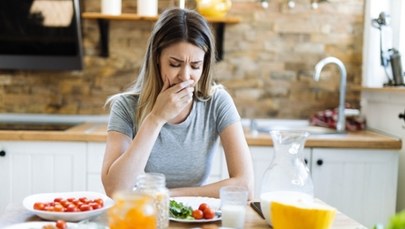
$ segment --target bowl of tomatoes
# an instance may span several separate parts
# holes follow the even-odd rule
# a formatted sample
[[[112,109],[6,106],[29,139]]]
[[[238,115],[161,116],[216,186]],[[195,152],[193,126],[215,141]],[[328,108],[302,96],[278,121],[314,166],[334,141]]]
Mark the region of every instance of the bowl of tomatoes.
[[[93,218],[103,213],[114,205],[114,201],[104,194],[95,192],[61,192],[59,193],[44,193],[31,195],[23,199],[23,206],[28,210],[43,219],[50,220],[64,220],[68,222],[75,222]]]

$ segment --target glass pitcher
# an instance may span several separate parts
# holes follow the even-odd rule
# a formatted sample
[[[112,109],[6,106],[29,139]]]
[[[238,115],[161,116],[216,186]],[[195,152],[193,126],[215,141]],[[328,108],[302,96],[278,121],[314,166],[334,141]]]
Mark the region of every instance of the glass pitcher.
[[[313,183],[307,166],[303,161],[303,151],[304,145],[310,133],[303,131],[275,130],[270,132],[272,139],[275,151],[273,159],[270,165],[265,172],[262,180],[260,200],[263,214],[268,224],[271,225],[271,201],[275,199],[289,199],[287,200],[296,199],[306,201],[312,201],[314,196]]]

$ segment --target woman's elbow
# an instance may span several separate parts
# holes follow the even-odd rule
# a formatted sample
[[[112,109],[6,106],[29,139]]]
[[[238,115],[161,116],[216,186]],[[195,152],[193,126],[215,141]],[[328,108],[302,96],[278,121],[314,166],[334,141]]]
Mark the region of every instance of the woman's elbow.
[[[250,201],[254,199],[254,177],[252,176],[244,176],[240,179],[239,184],[239,185],[245,187],[247,189],[248,193],[248,200]]]

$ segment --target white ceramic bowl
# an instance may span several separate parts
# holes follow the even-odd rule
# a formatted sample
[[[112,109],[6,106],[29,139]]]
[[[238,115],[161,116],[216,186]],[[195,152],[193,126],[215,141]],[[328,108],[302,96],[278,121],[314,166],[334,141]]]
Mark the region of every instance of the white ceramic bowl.
[[[63,192],[59,193],[44,193],[31,195],[23,199],[23,205],[26,209],[35,214],[41,218],[48,220],[64,220],[68,222],[75,222],[87,219],[93,218],[101,214],[114,205],[114,201],[110,198],[104,194],[100,193],[92,192]],[[104,206],[102,208],[88,211],[76,212],[51,212],[39,210],[35,210],[33,207],[35,202],[51,202],[57,197],[66,198],[75,198],[86,197],[90,199],[102,198],[104,202]]]

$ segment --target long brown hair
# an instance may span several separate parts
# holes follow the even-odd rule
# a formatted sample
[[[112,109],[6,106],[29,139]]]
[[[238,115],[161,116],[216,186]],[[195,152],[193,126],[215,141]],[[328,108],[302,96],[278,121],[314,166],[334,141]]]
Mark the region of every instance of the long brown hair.
[[[138,127],[142,123],[146,116],[150,113],[163,86],[163,83],[158,64],[159,57],[163,49],[175,43],[183,41],[187,42],[201,48],[205,52],[202,75],[195,88],[195,98],[202,100],[207,100],[211,98],[213,92],[214,86],[211,73],[211,69],[215,60],[215,54],[214,39],[210,28],[207,22],[201,15],[194,11],[186,9],[173,8],[165,11],[161,14],[153,29],[149,39],[143,65],[134,85],[125,92],[112,96],[107,100],[107,104],[111,102],[115,98],[122,94],[132,94],[139,95],[136,113],[136,126]]]

